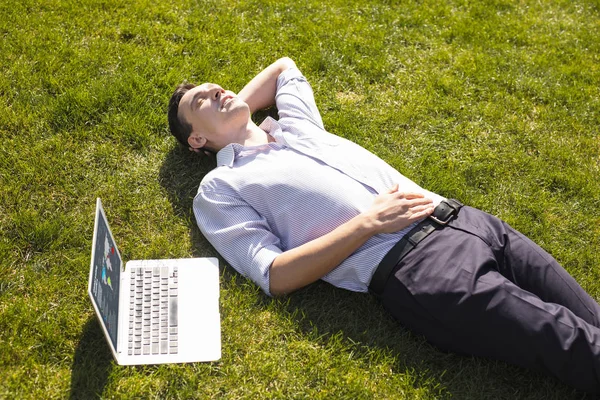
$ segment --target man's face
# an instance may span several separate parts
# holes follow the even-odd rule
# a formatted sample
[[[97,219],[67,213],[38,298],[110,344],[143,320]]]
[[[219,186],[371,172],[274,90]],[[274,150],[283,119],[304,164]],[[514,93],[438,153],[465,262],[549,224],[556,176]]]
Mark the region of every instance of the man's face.
[[[192,133],[189,140],[190,146],[195,148],[207,145],[215,150],[219,150],[229,144],[237,141],[243,135],[250,117],[249,107],[243,100],[239,99],[235,93],[225,90],[218,85],[210,83],[205,83],[190,90],[184,94],[179,104],[178,117],[192,125]]]

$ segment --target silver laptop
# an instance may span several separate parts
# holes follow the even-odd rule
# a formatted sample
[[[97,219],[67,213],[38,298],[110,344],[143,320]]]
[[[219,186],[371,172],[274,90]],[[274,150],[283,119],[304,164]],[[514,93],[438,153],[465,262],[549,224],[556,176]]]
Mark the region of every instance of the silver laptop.
[[[198,258],[130,261],[124,266],[99,198],[97,200],[88,290],[89,295],[109,345],[118,364],[125,365],[214,361],[221,358],[221,342],[219,300],[219,277],[218,260],[214,258]]]

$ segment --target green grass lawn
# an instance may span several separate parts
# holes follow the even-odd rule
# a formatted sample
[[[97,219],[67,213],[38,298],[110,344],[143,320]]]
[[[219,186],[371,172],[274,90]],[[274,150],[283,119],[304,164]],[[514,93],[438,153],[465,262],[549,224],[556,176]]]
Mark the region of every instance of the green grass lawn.
[[[222,360],[217,363],[136,367],[118,367],[113,361],[86,293],[96,196],[101,198],[124,259],[218,256],[196,227],[190,205],[200,180],[214,164],[178,147],[167,131],[166,106],[174,86],[184,80],[200,83],[211,80],[237,92],[259,71],[281,56],[293,58],[312,84],[327,130],[365,146],[426,188],[500,216],[552,253],[592,296],[600,299],[600,4],[597,0],[531,1],[366,1],[362,0],[234,1],[2,0],[0,8],[0,399],[76,398],[120,398],[439,399],[577,399],[585,397],[553,379],[501,363],[440,352],[390,319],[370,296],[346,292],[319,282],[284,299],[271,299],[221,261]]]

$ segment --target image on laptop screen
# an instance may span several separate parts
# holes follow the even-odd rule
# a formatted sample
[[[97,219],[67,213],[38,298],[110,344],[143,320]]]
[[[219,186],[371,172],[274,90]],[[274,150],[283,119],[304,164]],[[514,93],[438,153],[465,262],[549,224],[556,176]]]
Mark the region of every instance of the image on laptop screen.
[[[112,237],[109,232],[107,224],[101,211],[98,216],[98,221],[96,242],[93,271],[92,287],[91,291],[104,323],[105,327],[109,334],[115,349],[117,348],[117,338],[119,299],[119,288],[121,265],[121,260]]]

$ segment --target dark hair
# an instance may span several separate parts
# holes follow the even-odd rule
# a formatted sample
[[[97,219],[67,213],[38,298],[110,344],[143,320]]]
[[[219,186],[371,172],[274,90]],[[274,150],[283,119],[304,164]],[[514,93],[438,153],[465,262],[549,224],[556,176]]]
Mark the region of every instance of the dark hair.
[[[192,126],[184,120],[178,117],[178,110],[181,99],[189,90],[195,87],[195,85],[188,83],[183,83],[178,85],[169,102],[168,111],[168,117],[169,127],[172,135],[184,146],[189,148],[188,139],[192,131]]]

